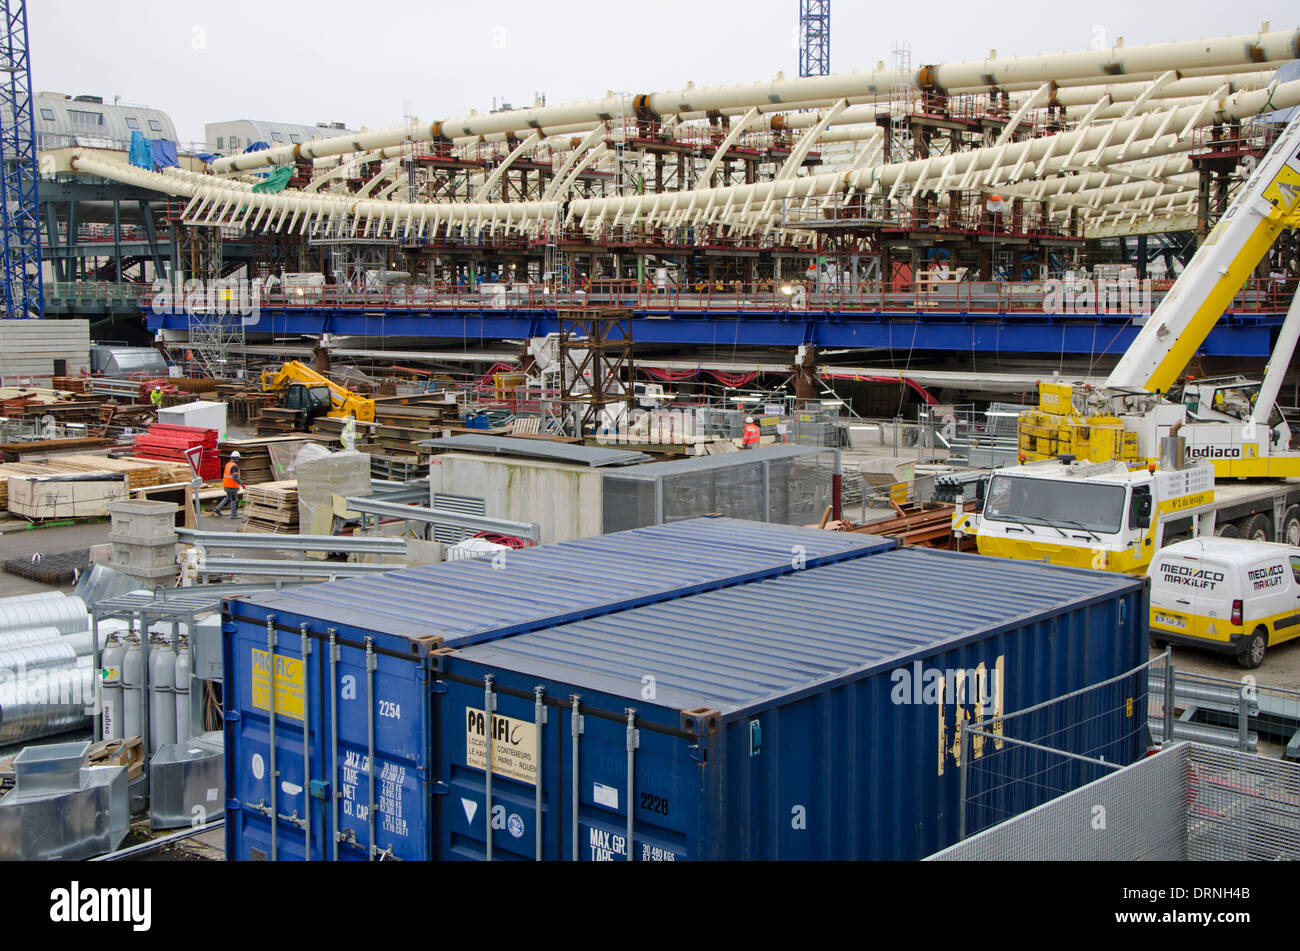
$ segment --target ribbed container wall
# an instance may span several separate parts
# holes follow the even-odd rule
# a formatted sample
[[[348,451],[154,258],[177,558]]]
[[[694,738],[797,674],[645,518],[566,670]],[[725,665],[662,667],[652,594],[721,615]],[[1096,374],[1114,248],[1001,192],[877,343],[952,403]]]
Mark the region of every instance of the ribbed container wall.
[[[705,519],[522,551],[501,571],[484,562],[459,562],[249,598],[228,604],[225,612],[227,855],[236,860],[321,858],[485,858],[490,827],[494,858],[626,859],[629,800],[635,859],[915,859],[955,840],[960,802],[955,749],[958,719],[1014,711],[1130,671],[1146,658],[1146,591],[1144,579],[961,554],[903,548],[874,538],[850,549],[850,536],[766,524]],[[899,677],[977,671],[992,706],[984,715],[972,709],[973,698],[899,700]],[[1128,763],[1145,751],[1144,729],[1121,706],[1095,723],[1107,760]],[[493,736],[495,768],[489,792],[485,772],[487,735]],[[341,794],[338,799],[309,797],[313,781]],[[1136,684],[1131,710],[1145,711],[1145,684]],[[629,710],[636,733],[629,785]],[[296,813],[309,825],[267,819]],[[580,726],[569,704],[579,696]],[[576,752],[578,795],[571,793]]]
[[[705,518],[508,553],[504,571],[480,561],[461,561],[253,597],[228,604],[224,612],[227,802],[227,854],[232,858],[303,858],[306,837],[298,827],[280,822],[273,847],[267,816],[246,804],[274,801],[280,815],[311,813],[313,858],[335,858],[334,829],[348,838],[336,848],[339,859],[365,859],[370,838],[369,731],[374,725],[376,766],[374,845],[403,860],[432,858],[434,740],[428,662],[431,653],[653,603],[894,549],[894,540],[719,518]],[[306,779],[320,779],[343,791],[336,823],[331,803],[284,792],[311,789]],[[307,629],[310,652],[303,664],[302,625]],[[266,624],[272,618],[274,668]],[[331,665],[330,631],[339,657]],[[281,786],[267,781],[278,772]]]
[[[492,834],[494,858],[536,858],[539,827],[543,859],[572,859],[587,860],[626,859],[629,793],[633,812],[632,854],[637,860],[918,859],[957,840],[961,804],[956,722],[1024,708],[1131,671],[1146,658],[1146,590],[1144,580],[944,552],[903,550],[496,641],[436,658],[433,694],[440,736],[438,854],[443,859],[486,857],[484,813],[501,817]],[[1145,752],[1145,683],[1134,677],[1130,710],[1122,703],[1089,720],[1097,751],[1112,763],[1131,763]],[[932,674],[954,683],[957,671],[976,671],[993,709],[975,709],[976,688],[934,702],[919,687]],[[492,732],[500,752],[489,802],[480,731],[488,677],[496,706]],[[579,697],[577,808],[573,797],[574,695]],[[634,783],[629,787],[627,712],[635,711]],[[550,701],[544,726],[535,727],[537,689]],[[1067,769],[1056,777],[1080,784],[1097,776]],[[541,765],[541,810],[530,776]]]

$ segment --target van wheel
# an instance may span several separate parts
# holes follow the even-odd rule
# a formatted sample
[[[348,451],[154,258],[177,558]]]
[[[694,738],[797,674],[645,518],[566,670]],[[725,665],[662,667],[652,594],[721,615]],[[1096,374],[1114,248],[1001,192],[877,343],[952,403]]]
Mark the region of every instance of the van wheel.
[[[1265,656],[1267,645],[1267,633],[1263,627],[1256,629],[1247,640],[1241,652],[1237,656],[1238,664],[1247,669],[1255,669],[1261,665]]]
[[[1286,543],[1293,546],[1300,546],[1300,505],[1293,505],[1286,510],[1283,520],[1282,540]]]
[[[1240,529],[1236,524],[1228,522],[1222,525],[1216,526],[1215,533],[1216,536],[1227,538],[1236,538],[1240,536]]]
[[[1266,514],[1255,514],[1245,521],[1242,533],[1244,537],[1252,541],[1268,542],[1273,540],[1273,528],[1271,520]]]

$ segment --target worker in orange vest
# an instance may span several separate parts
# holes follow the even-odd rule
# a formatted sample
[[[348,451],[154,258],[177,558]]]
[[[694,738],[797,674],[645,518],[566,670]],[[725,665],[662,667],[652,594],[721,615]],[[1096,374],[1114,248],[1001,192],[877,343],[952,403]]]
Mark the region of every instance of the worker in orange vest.
[[[746,424],[743,432],[742,441],[742,445],[744,449],[758,448],[761,437],[761,432],[753,417],[746,417]]]
[[[223,475],[223,487],[226,496],[216,504],[212,513],[214,517],[226,506],[230,505],[230,519],[237,519],[238,495],[240,489],[244,487],[238,463],[241,455],[236,451],[231,453],[230,460],[225,467]]]

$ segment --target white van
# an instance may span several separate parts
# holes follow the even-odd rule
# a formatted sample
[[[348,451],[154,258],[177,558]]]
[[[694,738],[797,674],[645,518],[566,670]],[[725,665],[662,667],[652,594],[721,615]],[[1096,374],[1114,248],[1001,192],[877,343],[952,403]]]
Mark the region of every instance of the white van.
[[[1253,669],[1261,664],[1268,646],[1300,636],[1300,548],[1284,544],[1208,536],[1176,543],[1157,551],[1149,567],[1150,589],[1150,636],[1154,643],[1173,642],[1234,654],[1242,666]]]

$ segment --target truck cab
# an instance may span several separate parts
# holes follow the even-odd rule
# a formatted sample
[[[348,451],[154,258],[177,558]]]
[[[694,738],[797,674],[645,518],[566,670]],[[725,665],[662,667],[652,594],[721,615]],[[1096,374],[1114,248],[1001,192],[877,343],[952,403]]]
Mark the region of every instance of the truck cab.
[[[1213,499],[1213,467],[1205,466],[1170,471],[1132,470],[1120,462],[1080,463],[1068,458],[997,469],[990,479],[983,510],[979,515],[957,515],[953,528],[976,535],[980,554],[1142,575],[1159,547],[1173,535],[1172,526],[1191,532],[1190,522],[1198,519],[1196,531],[1213,531],[1213,511],[1207,511]]]
[[[333,406],[329,387],[322,385],[309,385],[295,382],[285,389],[281,404],[283,408],[297,411],[297,428],[306,429],[314,419],[328,414]]]

